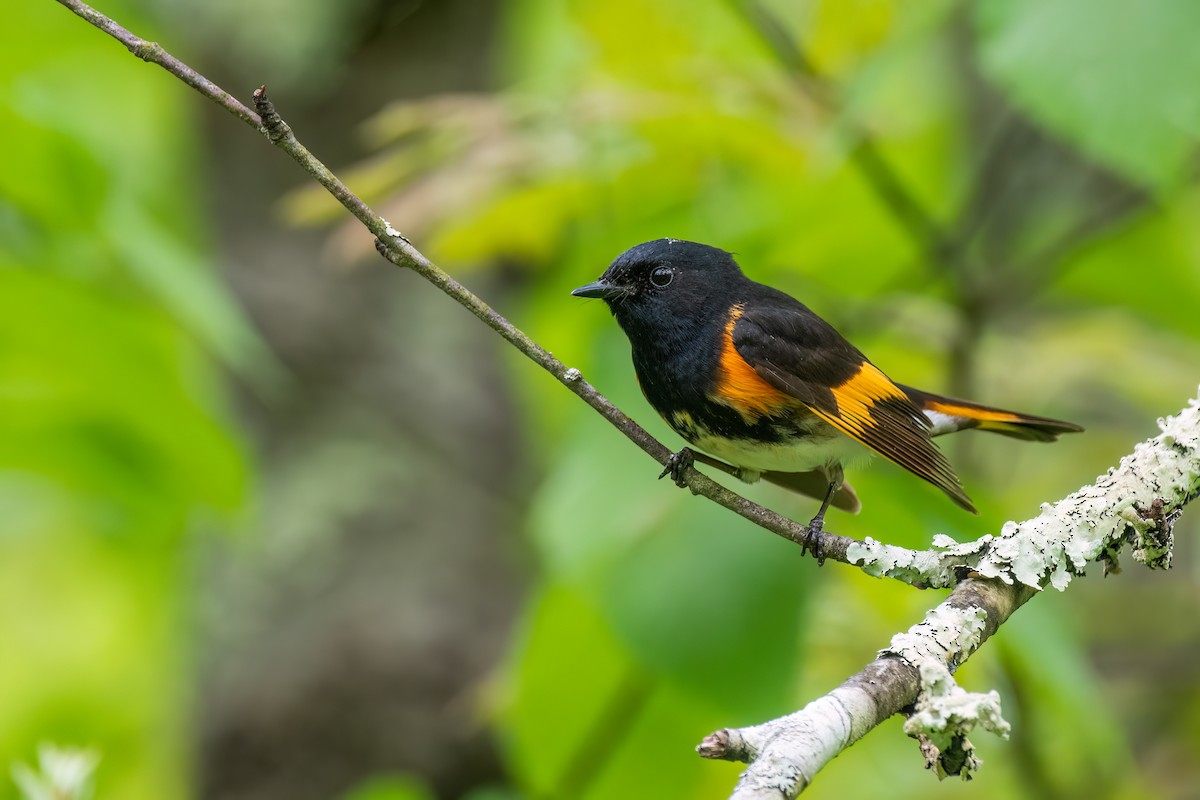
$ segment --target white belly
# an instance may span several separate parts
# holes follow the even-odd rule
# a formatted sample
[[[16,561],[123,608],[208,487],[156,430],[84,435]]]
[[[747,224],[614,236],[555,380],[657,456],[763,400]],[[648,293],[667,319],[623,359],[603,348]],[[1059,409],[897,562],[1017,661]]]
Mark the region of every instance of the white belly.
[[[748,441],[726,439],[700,434],[693,442],[698,448],[742,469],[755,471],[806,472],[828,465],[856,462],[868,457],[872,454],[870,450],[849,437],[839,434],[831,438],[816,437],[797,440],[793,443],[766,445],[754,444]]]

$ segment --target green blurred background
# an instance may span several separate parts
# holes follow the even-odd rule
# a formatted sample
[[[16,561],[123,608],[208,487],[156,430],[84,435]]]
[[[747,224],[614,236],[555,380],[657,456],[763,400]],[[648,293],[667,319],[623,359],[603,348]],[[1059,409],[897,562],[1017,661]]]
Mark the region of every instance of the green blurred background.
[[[773,718],[834,687],[939,598],[831,564],[819,570],[793,546],[655,478],[657,467],[578,401],[433,288],[376,258],[369,240],[285,158],[226,114],[48,0],[8,7],[0,37],[0,613],[0,799],[21,796],[7,772],[48,742],[95,752],[98,798],[342,798],[346,800],[725,797],[739,768],[700,760],[691,749],[710,730]],[[801,297],[900,381],[1085,424],[1089,432],[1046,447],[968,434],[946,445],[982,515],[972,519],[897,468],[881,463],[851,476],[866,504],[861,517],[832,516],[832,531],[923,547],[936,532],[971,539],[1091,481],[1195,394],[1200,374],[1199,6],[1189,0],[984,0],[980,2],[517,0],[103,1],[100,8],[244,98],[262,82],[305,142],[414,242],[673,447],[679,444],[637,393],[625,340],[602,305],[568,297],[626,247],[660,235],[696,239],[735,251],[750,275]],[[1200,797],[1200,569],[1194,512],[1179,522],[1174,570],[1153,575],[1127,559],[1121,575],[1088,578],[1031,602],[959,674],[967,689],[1000,689],[1013,737],[975,736],[986,764],[975,783],[935,782],[894,718],[819,774],[813,797]],[[758,485],[745,493],[801,520],[813,504]]]

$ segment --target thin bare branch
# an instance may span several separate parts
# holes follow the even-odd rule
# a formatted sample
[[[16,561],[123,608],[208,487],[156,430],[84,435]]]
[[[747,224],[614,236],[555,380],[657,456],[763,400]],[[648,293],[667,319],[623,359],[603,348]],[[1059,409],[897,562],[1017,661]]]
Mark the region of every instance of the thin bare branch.
[[[95,9],[75,0],[56,0],[82,18],[119,41],[138,57],[159,65],[261,132],[318,181],[375,236],[379,253],[398,266],[410,268],[476,316],[537,365],[543,368],[601,415],[662,466],[673,453],[584,380],[579,370],[567,366],[430,260],[368,206],[301,143],[275,109],[263,86],[253,92],[257,114],[154,43],[146,42]],[[800,545],[805,545],[806,527],[736,493],[691,468],[684,474],[687,488],[767,530]],[[848,563],[846,551],[856,540],[822,531],[817,548],[822,558]]]

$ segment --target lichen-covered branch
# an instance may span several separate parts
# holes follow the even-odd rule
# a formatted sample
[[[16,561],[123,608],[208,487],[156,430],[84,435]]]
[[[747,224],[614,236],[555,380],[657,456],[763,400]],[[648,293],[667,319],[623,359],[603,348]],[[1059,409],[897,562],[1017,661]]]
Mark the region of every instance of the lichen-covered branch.
[[[918,624],[893,638],[877,659],[836,689],[794,713],[759,725],[711,733],[697,748],[703,757],[750,762],[734,792],[735,800],[794,798],[826,763],[894,713],[908,712],[905,732],[919,740],[925,761],[939,774],[970,775],[979,765],[967,736],[976,725],[1003,736],[1008,732],[996,693],[967,693],[955,684],[952,674],[1022,605],[1047,584],[1061,590],[1093,560],[1112,570],[1122,547],[1128,544],[1135,559],[1154,569],[1170,565],[1173,524],[1184,506],[1200,494],[1200,398],[1195,398],[1179,414],[1160,422],[1161,435],[1140,444],[1116,467],[1028,522],[1005,524],[1000,536],[945,550],[973,564],[970,575]],[[914,569],[934,581],[942,567],[933,553],[917,554],[917,563],[899,567],[892,562],[898,551],[876,543],[851,546],[851,558],[863,558],[883,570]]]
[[[966,747],[965,733],[980,716],[997,729],[1004,727],[995,697],[968,694],[954,684],[950,671],[972,654],[1017,608],[1035,594],[1033,590],[999,582],[969,579],[961,584],[921,622],[896,637],[876,659],[831,692],[794,713],[753,727],[720,730],[706,737],[696,750],[704,757],[749,762],[732,796],[735,800],[777,800],[795,797],[805,789],[825,764],[893,714],[915,706],[918,723],[909,734],[931,740],[921,745],[927,761],[941,772],[952,771],[954,757]],[[944,742],[945,759],[937,745]]]
[[[1179,414],[1163,422],[1162,435],[1142,443],[1114,469],[1056,504],[1044,506],[1042,515],[1022,523],[1006,522],[998,536],[987,536],[961,545],[943,537],[935,537],[933,550],[913,551],[868,540],[848,546],[847,559],[873,574],[939,587],[952,585],[968,572],[1040,589],[1048,585],[1061,590],[1092,561],[1101,560],[1109,570],[1117,566],[1120,547],[1129,543],[1134,560],[1156,569],[1170,566],[1170,524],[1182,505],[1195,496],[1200,486],[1200,464],[1197,460],[1197,409],[1194,403]]]

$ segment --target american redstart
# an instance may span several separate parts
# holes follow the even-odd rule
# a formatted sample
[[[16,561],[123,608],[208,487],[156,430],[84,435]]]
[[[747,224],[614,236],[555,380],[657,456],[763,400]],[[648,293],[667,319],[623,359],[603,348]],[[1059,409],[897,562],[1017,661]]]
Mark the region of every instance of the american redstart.
[[[660,239],[635,246],[619,256],[597,281],[574,290],[573,296],[603,298],[630,341],[636,375],[646,399],[680,436],[715,459],[685,448],[672,458],[666,469],[681,486],[683,473],[695,458],[752,483],[760,478],[823,501],[807,531],[815,538],[829,505],[856,514],[861,507],[855,491],[843,478],[843,466],[874,450],[944,491],[959,507],[977,513],[944,455],[931,440],[934,436],[974,428],[1026,440],[1047,442],[1083,428],[1072,423],[1008,411],[925,392],[893,382],[829,324],[792,296],[746,278],[730,253],[711,246],[674,239]]]

